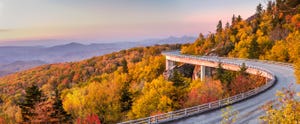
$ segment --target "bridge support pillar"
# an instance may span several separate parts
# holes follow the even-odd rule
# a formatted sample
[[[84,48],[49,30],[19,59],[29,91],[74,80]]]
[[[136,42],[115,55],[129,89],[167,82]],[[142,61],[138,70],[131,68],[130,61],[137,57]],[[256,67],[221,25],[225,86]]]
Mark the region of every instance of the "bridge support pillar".
[[[201,73],[200,78],[201,76],[201,81],[204,81],[205,80],[206,72],[206,67],[202,65],[201,66]]]
[[[195,80],[199,78],[200,78],[201,81],[204,81],[206,76],[206,73],[208,72],[206,72],[209,67],[207,67],[203,65],[195,65],[194,71],[193,74],[193,79]],[[209,72],[208,73],[209,75]]]
[[[175,66],[175,62],[170,60],[166,60],[166,70],[171,70],[171,68]]]

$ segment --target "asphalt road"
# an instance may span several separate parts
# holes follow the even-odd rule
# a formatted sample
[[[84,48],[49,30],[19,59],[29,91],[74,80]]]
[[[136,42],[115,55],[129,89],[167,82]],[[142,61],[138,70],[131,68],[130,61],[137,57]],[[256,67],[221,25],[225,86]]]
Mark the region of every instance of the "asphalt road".
[[[241,124],[257,124],[261,123],[260,117],[266,113],[261,109],[261,106],[272,100],[276,99],[276,93],[277,91],[290,86],[294,88],[295,88],[295,90],[299,92],[300,90],[300,85],[295,83],[296,82],[294,74],[294,70],[293,68],[281,65],[262,62],[258,62],[245,60],[225,59],[222,59],[225,61],[239,63],[245,63],[246,65],[250,65],[259,66],[269,70],[274,73],[277,79],[277,81],[275,85],[266,91],[262,93],[250,98],[235,104],[231,105],[232,107],[231,111],[234,111],[238,113],[236,119],[236,123]],[[221,123],[222,119],[222,109],[218,109],[212,111],[201,114],[171,122],[169,123],[174,124],[213,124],[217,123],[217,124]]]

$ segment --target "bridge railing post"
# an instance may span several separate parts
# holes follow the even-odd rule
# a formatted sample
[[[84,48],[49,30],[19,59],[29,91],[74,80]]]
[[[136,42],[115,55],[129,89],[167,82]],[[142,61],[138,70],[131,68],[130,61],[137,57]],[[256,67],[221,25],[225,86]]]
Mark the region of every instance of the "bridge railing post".
[[[170,119],[173,119],[173,111],[169,112],[169,115]]]
[[[148,120],[148,124],[151,124],[151,117],[149,117]]]

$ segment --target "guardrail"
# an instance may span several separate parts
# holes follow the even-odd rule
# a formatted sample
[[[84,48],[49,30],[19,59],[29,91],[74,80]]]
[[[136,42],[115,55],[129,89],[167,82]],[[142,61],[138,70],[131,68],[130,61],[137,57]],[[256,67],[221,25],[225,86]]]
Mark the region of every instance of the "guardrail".
[[[118,123],[121,124],[154,124],[167,122],[182,118],[183,118],[197,114],[198,114],[211,110],[215,109],[235,103],[248,98],[252,96],[256,95],[262,92],[271,87],[275,83],[276,79],[275,75],[270,71],[266,69],[257,66],[249,65],[245,65],[249,68],[257,69],[266,72],[269,79],[267,83],[266,84],[262,86],[243,93],[238,94],[230,97],[199,105],[192,107],[182,109],[152,116],[135,120],[132,120],[124,122]],[[217,57],[210,58],[200,57],[188,55],[183,55],[176,53],[169,52],[165,53],[162,54],[169,55],[173,55],[182,57],[187,58],[199,59],[209,61],[219,62],[224,63],[238,65],[240,66],[243,63],[229,62],[221,59],[229,59],[227,58],[223,58]],[[254,60],[249,60],[249,61],[253,61]]]

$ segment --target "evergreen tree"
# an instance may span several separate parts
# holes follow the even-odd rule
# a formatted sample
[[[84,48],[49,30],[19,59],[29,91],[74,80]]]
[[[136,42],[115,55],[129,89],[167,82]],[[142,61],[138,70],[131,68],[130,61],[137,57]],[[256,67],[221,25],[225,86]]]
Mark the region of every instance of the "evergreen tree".
[[[55,88],[54,102],[52,106],[53,110],[50,116],[52,119],[53,117],[53,121],[55,122],[64,123],[70,122],[71,118],[72,119],[70,114],[69,114],[64,110],[62,102],[59,91],[56,89]]]
[[[272,12],[273,2],[272,1],[268,1],[267,8],[267,13],[271,13]]]
[[[230,27],[230,25],[228,21],[225,26],[225,29],[229,29]]]
[[[71,115],[67,114],[64,110],[62,106],[62,100],[61,100],[59,95],[58,90],[55,90],[55,95],[53,100],[47,100],[47,98],[46,97],[42,95],[42,91],[35,85],[32,86],[27,88],[26,87],[25,93],[26,91],[25,97],[23,102],[19,104],[21,111],[23,122],[28,123],[70,123],[71,117]]]
[[[259,4],[256,9],[256,13],[259,17],[262,13],[263,7],[262,9],[262,4],[259,3]]]
[[[252,39],[249,48],[250,46],[249,51],[249,58],[253,59],[254,58],[258,58],[259,56],[259,51],[258,44],[256,40],[258,39],[255,38],[253,39]]]
[[[30,119],[37,114],[33,112],[33,111],[35,104],[41,101],[42,93],[39,89],[38,86],[34,85],[32,85],[32,86],[25,89],[25,98],[23,102],[19,103],[19,105],[21,109],[22,118],[24,122],[30,122]]]
[[[223,28],[222,30],[222,21],[220,19],[217,26],[216,32],[222,32]]]
[[[184,77],[179,71],[175,70],[172,77],[171,76],[170,81],[172,81],[174,86],[177,86],[175,87],[180,86],[184,86],[185,85],[185,81]]]
[[[247,75],[246,70],[249,68],[247,68],[245,63],[241,63],[243,64],[240,66],[239,74],[243,76]]]
[[[224,72],[224,70],[221,63],[220,64],[219,62],[218,67],[216,70],[216,74],[215,78],[221,80],[222,76],[222,75]],[[223,83],[222,80],[221,82]]]
[[[123,70],[123,73],[128,73],[128,65],[126,64],[128,64],[126,60],[127,59],[123,59],[121,62]]]
[[[231,73],[231,72],[224,69],[223,68],[221,62],[220,64],[219,62],[218,67],[216,70],[216,75],[215,79],[219,79],[221,82],[221,83],[225,85],[228,90],[228,88],[229,86],[232,81],[234,75],[233,74],[235,73]]]
[[[239,14],[236,20],[238,22],[242,21],[242,18]]]
[[[129,83],[126,82],[121,89],[121,91],[120,100],[119,100],[121,104],[121,112],[124,112],[130,110],[132,106],[133,101],[132,98],[132,94],[129,90]]]
[[[231,23],[233,27],[234,23],[235,25],[236,18],[234,14],[232,17]]]

